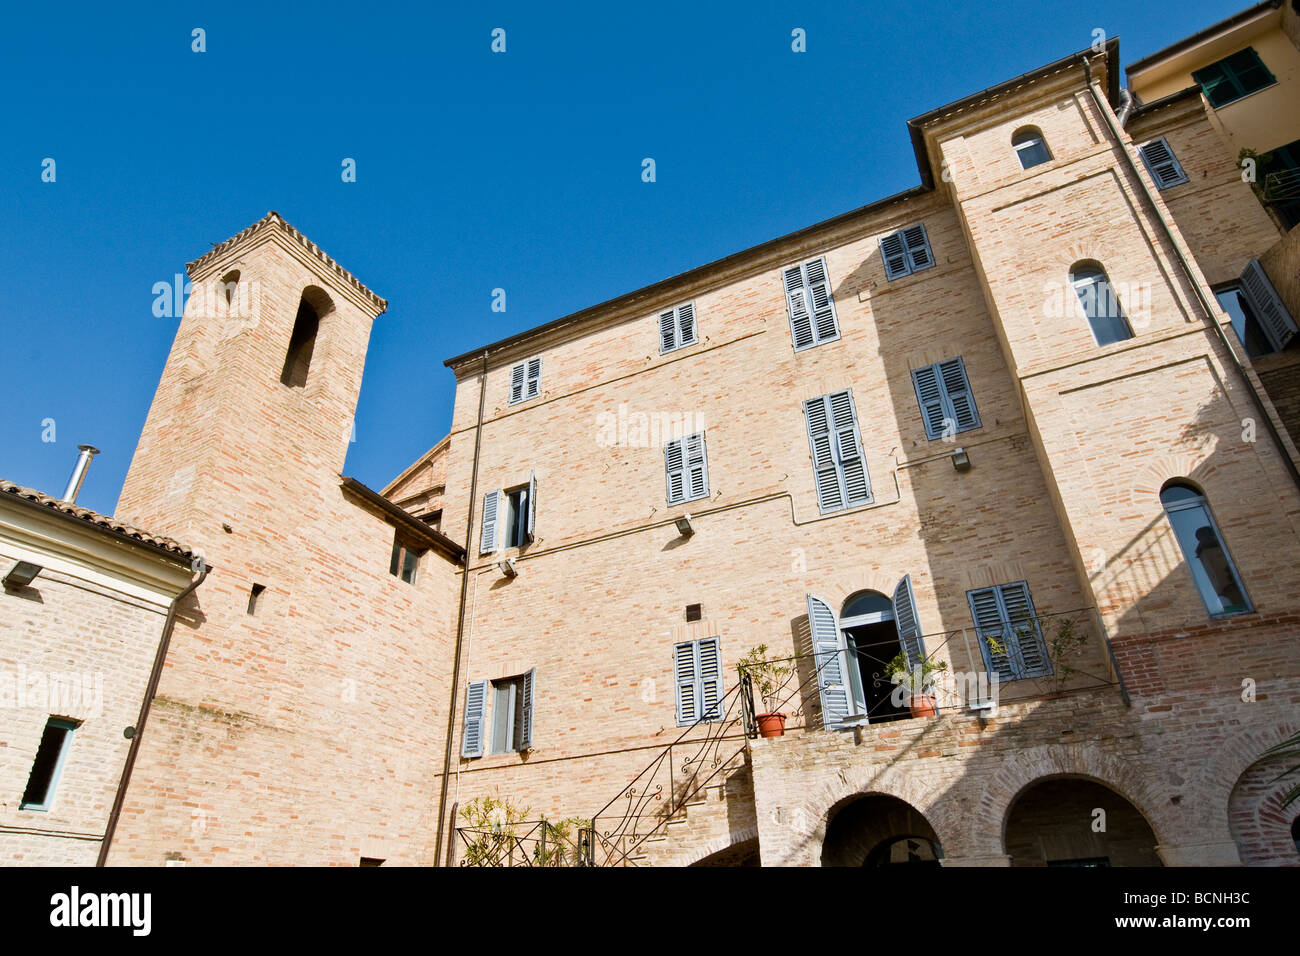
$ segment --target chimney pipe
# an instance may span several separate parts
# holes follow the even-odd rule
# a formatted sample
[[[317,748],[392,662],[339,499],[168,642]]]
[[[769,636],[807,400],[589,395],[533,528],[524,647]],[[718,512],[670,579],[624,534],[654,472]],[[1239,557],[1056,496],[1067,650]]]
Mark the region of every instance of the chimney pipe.
[[[83,483],[91,459],[100,451],[90,444],[82,444],[78,446],[80,454],[61,500],[66,503],[74,503]]]

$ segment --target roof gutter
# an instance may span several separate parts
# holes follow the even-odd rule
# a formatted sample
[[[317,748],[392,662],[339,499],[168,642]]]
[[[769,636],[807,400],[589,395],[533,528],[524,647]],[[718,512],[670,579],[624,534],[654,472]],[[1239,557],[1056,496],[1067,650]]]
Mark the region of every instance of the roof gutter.
[[[378,509],[393,523],[419,542],[435,549],[453,560],[458,561],[465,555],[465,549],[455,542],[427,524],[414,517],[402,508],[352,477],[341,476],[341,485],[345,491]]]

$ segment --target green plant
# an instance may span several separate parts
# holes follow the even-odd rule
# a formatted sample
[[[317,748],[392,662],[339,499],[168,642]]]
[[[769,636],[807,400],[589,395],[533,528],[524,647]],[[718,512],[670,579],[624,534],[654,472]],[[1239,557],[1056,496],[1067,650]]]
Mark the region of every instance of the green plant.
[[[760,644],[749,651],[739,662],[741,672],[749,675],[768,712],[772,712],[779,706],[778,695],[793,670],[785,661],[772,661],[768,659],[768,648],[766,644]]]
[[[1300,732],[1263,752],[1265,756],[1270,757],[1300,758]],[[1300,798],[1300,781],[1294,783],[1284,796],[1282,806],[1285,808]],[[1300,773],[1300,763],[1296,763],[1282,772],[1270,782],[1275,782],[1293,774]]]
[[[924,693],[932,688],[934,675],[945,672],[948,666],[947,662],[928,657],[922,659],[916,664],[910,664],[906,654],[901,651],[884,666],[885,676],[896,685],[907,685],[915,695]]]
[[[484,796],[465,805],[460,811],[463,824],[460,831],[465,838],[462,865],[469,867],[495,867],[526,860],[536,866],[579,865],[582,853],[577,836],[580,829],[590,828],[590,821],[574,817],[552,823],[543,818],[523,832],[530,810],[518,807],[506,799]]]

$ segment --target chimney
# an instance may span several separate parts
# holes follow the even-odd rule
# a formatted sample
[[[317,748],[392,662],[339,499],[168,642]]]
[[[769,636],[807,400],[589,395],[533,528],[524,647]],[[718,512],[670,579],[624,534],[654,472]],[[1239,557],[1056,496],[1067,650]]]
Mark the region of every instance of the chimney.
[[[66,503],[74,503],[82,485],[89,465],[92,459],[100,450],[88,444],[82,444],[78,446],[80,454],[61,500]]]

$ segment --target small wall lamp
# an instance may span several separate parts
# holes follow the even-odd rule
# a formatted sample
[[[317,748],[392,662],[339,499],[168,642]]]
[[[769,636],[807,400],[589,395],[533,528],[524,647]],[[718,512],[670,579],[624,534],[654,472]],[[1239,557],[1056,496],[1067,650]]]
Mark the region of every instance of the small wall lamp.
[[[19,560],[3,579],[3,586],[8,590],[13,590],[27,586],[42,571],[43,567],[32,563]]]
[[[507,558],[498,563],[497,567],[506,578],[513,578],[517,576],[517,570],[515,562],[513,558]]]
[[[952,452],[951,459],[955,470],[959,472],[965,472],[971,470],[971,462],[969,457],[963,448],[959,447]]]
[[[688,537],[694,533],[694,530],[689,513],[676,518],[674,522],[677,530],[681,536]]]

